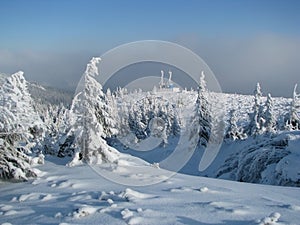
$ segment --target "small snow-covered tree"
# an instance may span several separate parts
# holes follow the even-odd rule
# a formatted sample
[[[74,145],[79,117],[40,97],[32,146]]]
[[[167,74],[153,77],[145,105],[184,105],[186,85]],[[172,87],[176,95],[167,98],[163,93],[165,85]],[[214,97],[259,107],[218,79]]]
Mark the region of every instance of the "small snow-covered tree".
[[[157,89],[155,85],[152,90],[152,94],[156,94],[157,93]]]
[[[256,88],[254,92],[254,101],[253,112],[249,114],[250,119],[250,123],[248,129],[248,134],[252,136],[256,136],[263,133],[263,125],[265,121],[263,117],[263,106],[261,100],[262,95],[261,88],[259,83],[257,83]]]
[[[264,116],[265,114],[265,129],[267,134],[273,134],[275,132],[276,128],[276,120],[274,114],[274,105],[273,100],[271,96],[271,94],[268,94],[265,108],[266,110]]]
[[[238,120],[235,109],[230,111],[229,125],[226,133],[225,138],[235,140],[240,139],[244,139],[246,136],[246,134],[244,134],[243,129],[237,125]]]
[[[57,153],[62,153],[59,146],[62,139],[68,131],[69,127],[68,120],[67,116],[69,115],[69,109],[65,108],[63,104],[58,105],[54,105],[48,104],[46,108],[43,112],[40,112],[43,121],[47,129],[46,130],[45,136],[41,144],[42,144],[44,151],[44,153],[53,155],[57,155],[59,154]],[[59,155],[61,157],[64,155]]]
[[[300,94],[298,94],[296,90],[297,88],[297,83],[294,88],[293,95],[293,97],[290,108],[290,112],[289,112],[287,121],[286,122],[286,129],[291,130],[299,130],[300,128],[300,118],[299,114],[300,110]]]
[[[74,146],[76,154],[72,162],[69,163],[70,166],[76,165],[80,160],[92,164],[100,164],[103,162],[114,162],[118,157],[118,151],[107,145],[105,138],[112,134],[111,125],[112,125],[110,116],[108,112],[109,107],[103,93],[101,84],[97,82],[95,78],[98,74],[98,69],[97,64],[100,63],[101,58],[92,58],[87,67],[82,79],[84,87],[73,99],[70,112],[70,123],[72,128],[71,131],[74,136]]]
[[[104,109],[107,113],[105,118],[107,118],[103,122],[105,128],[106,138],[109,138],[116,135],[119,132],[117,128],[118,113],[117,100],[114,93],[111,93],[110,89],[108,87],[106,94],[105,96],[104,94],[104,102],[106,103]]]
[[[31,158],[18,148],[17,148],[13,145],[10,142],[12,133],[8,134],[10,135],[0,135],[0,179],[5,179],[20,181],[24,181],[28,180],[28,178],[37,176],[36,174],[31,167],[30,163],[31,159]]]
[[[158,119],[158,121],[164,121],[164,128],[163,133],[156,134],[157,138],[160,134],[163,139],[165,145],[167,142],[167,138],[172,135],[177,136],[180,132],[180,125],[177,110],[176,112],[176,107],[174,104],[170,104],[167,100],[155,95],[147,94],[147,96],[137,101],[128,108],[129,112],[123,112],[121,108],[121,117],[125,117],[128,113],[128,122],[131,132],[135,135],[137,139],[144,139],[152,135],[151,130],[151,121]]]
[[[211,131],[211,124],[212,120],[211,115],[209,109],[209,104],[206,95],[207,94],[205,76],[203,70],[200,77],[200,80],[198,86],[197,98],[195,107],[194,111],[194,115],[192,119],[194,124],[196,124],[198,128],[199,140],[199,144],[204,145],[202,146],[207,146]]]
[[[120,105],[120,107],[117,120],[118,134],[119,137],[123,137],[129,134],[130,133],[129,118],[129,111],[128,106],[124,103]]]

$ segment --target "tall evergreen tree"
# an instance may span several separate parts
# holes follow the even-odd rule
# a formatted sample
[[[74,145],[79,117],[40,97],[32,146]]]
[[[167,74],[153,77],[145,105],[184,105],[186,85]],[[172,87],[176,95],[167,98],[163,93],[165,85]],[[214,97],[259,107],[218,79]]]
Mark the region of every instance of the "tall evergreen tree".
[[[71,131],[75,136],[73,145],[76,153],[72,162],[68,165],[72,166],[77,164],[79,160],[92,164],[99,164],[103,162],[114,162],[118,157],[118,151],[107,145],[105,138],[106,138],[113,133],[112,129],[112,120],[108,112],[109,107],[103,93],[101,84],[97,82],[95,78],[98,74],[98,69],[97,64],[100,63],[101,58],[92,58],[90,62],[87,64],[87,68],[83,76],[83,88],[73,99],[70,112],[71,121],[70,122],[72,128]]]
[[[7,78],[1,88],[1,98],[0,100],[2,105],[12,113],[14,114],[16,118],[14,122],[17,128],[19,133],[23,136],[23,140],[36,137],[41,134],[43,128],[43,124],[40,118],[33,108],[33,101],[28,91],[27,86],[27,82],[23,75],[24,73],[20,71],[14,74],[13,74]]]
[[[263,113],[263,106],[261,100],[262,95],[261,88],[259,83],[257,83],[256,88],[254,92],[254,101],[253,112],[249,114],[250,119],[250,123],[248,129],[248,134],[252,136],[256,136],[263,133],[263,125],[265,121],[264,122]]]
[[[206,95],[207,94],[205,76],[204,72],[202,71],[200,78],[200,80],[198,86],[197,98],[194,111],[193,122],[194,123],[196,124],[198,128],[197,128],[199,136],[199,144],[206,146],[207,146],[211,131],[211,124],[212,120],[211,115],[209,109],[209,104]]]
[[[300,128],[300,118],[299,114],[300,110],[300,94],[298,94],[296,88],[297,90],[297,83],[294,88],[293,95],[293,97],[290,108],[290,112],[289,112],[287,121],[286,122],[286,129],[291,130],[299,130]]]
[[[27,82],[24,77],[22,70],[5,79],[4,83],[0,86],[0,178],[5,179],[26,180],[30,177],[34,177],[36,175],[31,168],[30,163],[30,157],[26,154],[30,153],[30,148],[34,145],[30,143],[43,133],[42,130],[43,127],[40,118],[34,110],[32,104],[32,100],[27,88]]]
[[[273,100],[270,93],[269,95],[268,93],[265,109],[266,107],[265,116],[265,129],[267,134],[273,134],[276,130],[276,120],[274,114],[274,105]]]

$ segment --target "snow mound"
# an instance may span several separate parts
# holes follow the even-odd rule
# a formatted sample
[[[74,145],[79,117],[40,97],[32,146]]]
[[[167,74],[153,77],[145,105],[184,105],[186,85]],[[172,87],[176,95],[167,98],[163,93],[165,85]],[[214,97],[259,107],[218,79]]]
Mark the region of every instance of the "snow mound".
[[[275,213],[271,213],[269,216],[262,218],[264,219],[259,220],[258,223],[260,225],[276,225],[278,221],[281,216],[281,214],[277,212],[273,212]]]
[[[145,199],[154,198],[155,196],[148,194],[143,193],[136,191],[133,190],[129,188],[127,188],[122,195],[122,197],[123,197],[129,200],[130,201],[136,201],[140,199]]]
[[[79,218],[88,216],[95,213],[97,210],[98,209],[92,206],[86,205],[84,205],[74,211],[73,214],[73,218],[77,219]]]
[[[121,213],[123,219],[127,219],[133,216],[133,212],[126,208],[127,209],[122,210]]]

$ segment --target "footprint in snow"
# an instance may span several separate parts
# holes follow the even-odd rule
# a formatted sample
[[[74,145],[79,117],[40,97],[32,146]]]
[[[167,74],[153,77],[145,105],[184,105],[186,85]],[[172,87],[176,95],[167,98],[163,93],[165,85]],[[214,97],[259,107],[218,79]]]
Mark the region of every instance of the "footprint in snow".
[[[219,201],[221,202],[209,202],[208,205],[212,206],[215,210],[220,211],[218,210],[223,211],[231,213],[238,215],[245,215],[249,213],[249,210],[245,206],[237,204],[230,202],[225,202]]]
[[[17,211],[13,210],[13,206],[9,205],[0,205],[0,215],[3,215],[7,216],[17,214]]]
[[[61,188],[76,188],[76,185],[72,182],[69,180],[63,180],[59,181],[53,181],[53,184],[51,180],[49,183],[50,183],[50,187]]]
[[[35,201],[39,200],[43,201],[47,201],[55,198],[52,194],[40,193],[30,193],[28,194],[23,194],[18,197],[13,197],[11,201],[12,202],[18,202],[31,201]]]

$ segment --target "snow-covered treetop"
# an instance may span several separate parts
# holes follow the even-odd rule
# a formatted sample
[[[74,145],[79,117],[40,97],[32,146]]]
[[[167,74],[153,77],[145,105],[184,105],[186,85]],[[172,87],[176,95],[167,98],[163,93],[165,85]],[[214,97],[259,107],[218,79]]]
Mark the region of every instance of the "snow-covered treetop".
[[[26,81],[23,75],[25,73],[23,71],[19,71],[11,75],[11,79],[18,80],[22,82],[22,83],[26,83]]]
[[[204,71],[201,71],[201,74],[199,82],[199,87],[200,91],[205,91],[206,89],[206,84]]]
[[[300,119],[299,113],[300,107],[300,94],[298,94],[296,88],[297,90],[297,85],[296,83],[294,88],[293,95],[293,99],[291,104],[290,121],[299,121]]]
[[[169,83],[172,82],[172,71],[169,70],[168,72],[169,74]]]
[[[260,84],[259,81],[256,86],[256,88],[254,92],[254,95],[261,97],[262,95]]]
[[[97,64],[100,63],[101,59],[100,57],[93,57],[87,65],[87,67],[84,74],[87,75],[95,77],[95,76],[99,75],[98,70]]]
[[[267,98],[267,103],[270,102],[272,102],[272,100],[273,102],[272,97],[270,93],[268,93]]]
[[[15,99],[18,98],[22,98],[23,101],[27,101],[30,102],[31,100],[30,94],[29,94],[27,86],[27,82],[24,76],[23,77],[24,72],[23,71],[19,71],[6,78],[5,81],[2,86],[2,92],[4,92],[6,97],[4,98],[9,98],[13,96],[13,92],[15,97],[14,101],[19,102]],[[23,103],[18,103],[21,104]]]
[[[299,97],[300,97],[300,94],[297,94],[297,85],[296,83],[294,88],[293,95],[294,100],[295,99]]]
[[[11,85],[15,87],[20,87],[21,91],[23,88],[23,90],[27,90],[27,82],[24,76],[23,77],[24,72],[22,71],[18,71],[7,78],[7,82]]]

